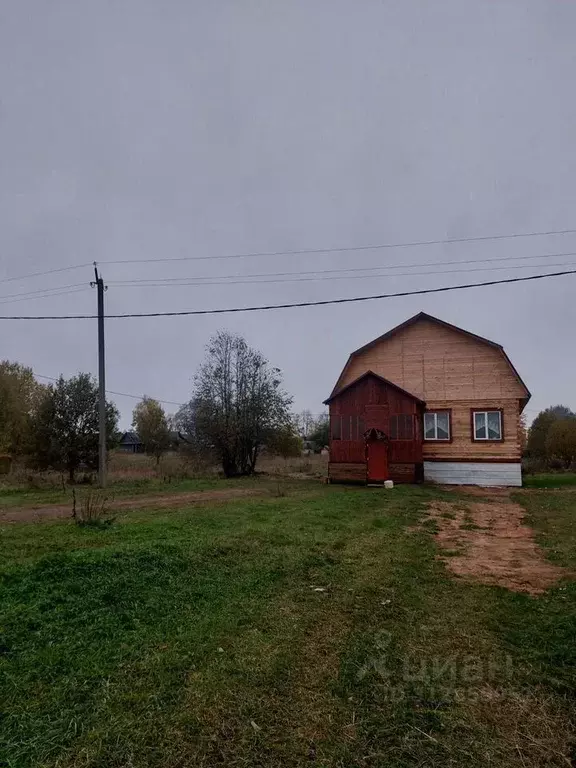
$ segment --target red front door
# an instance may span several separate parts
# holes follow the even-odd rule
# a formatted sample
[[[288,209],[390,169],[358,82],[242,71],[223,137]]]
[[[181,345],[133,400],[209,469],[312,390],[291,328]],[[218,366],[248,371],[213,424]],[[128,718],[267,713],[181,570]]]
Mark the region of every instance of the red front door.
[[[367,468],[368,482],[382,482],[388,479],[388,445],[385,440],[369,439],[366,444],[367,450]]]

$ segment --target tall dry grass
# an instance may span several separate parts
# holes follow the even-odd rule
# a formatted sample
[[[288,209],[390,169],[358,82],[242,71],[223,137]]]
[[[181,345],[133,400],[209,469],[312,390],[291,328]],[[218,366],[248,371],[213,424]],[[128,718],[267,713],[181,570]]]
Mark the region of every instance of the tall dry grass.
[[[108,479],[111,486],[121,483],[147,484],[149,482],[160,481],[168,484],[190,479],[215,478],[221,475],[221,468],[213,463],[181,453],[172,453],[164,455],[158,465],[155,459],[144,454],[129,454],[116,451],[110,454],[108,469]],[[280,477],[305,478],[319,478],[326,476],[328,460],[327,456],[315,455],[285,459],[281,457],[262,454],[257,465],[257,473]],[[36,472],[15,462],[10,473],[0,477],[0,488],[12,488],[39,491],[58,490],[67,491],[67,478],[64,473],[53,471]],[[77,486],[96,484],[97,478],[94,472],[80,470],[77,474]]]

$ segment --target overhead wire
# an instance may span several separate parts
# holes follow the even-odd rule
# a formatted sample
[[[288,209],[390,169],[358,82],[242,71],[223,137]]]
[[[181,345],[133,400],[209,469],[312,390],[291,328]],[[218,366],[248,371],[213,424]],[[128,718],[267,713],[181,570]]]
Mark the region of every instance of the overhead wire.
[[[511,239],[576,234],[576,229],[507,233],[502,234],[415,241],[391,242],[370,245],[352,246],[343,246],[323,248],[313,248],[289,250],[239,253],[211,256],[197,256],[149,258],[137,259],[112,259],[100,260],[98,264],[111,264],[152,263],[190,261],[205,261],[229,259],[267,257],[330,253],[368,251],[372,250],[419,247],[460,243],[494,241]],[[63,266],[21,275],[0,278],[0,283],[4,283],[40,277],[93,266],[94,262],[84,262],[78,264]]]
[[[240,278],[283,277],[307,275],[346,273],[346,274],[364,272],[405,268],[430,267],[466,264],[487,263],[568,257],[569,256],[576,256],[576,252],[562,252],[536,255],[510,257],[508,256],[482,259],[453,260],[437,262],[423,262],[417,263],[384,265],[363,267],[309,270],[302,271],[257,273],[248,275],[235,274],[231,275],[188,276],[173,278],[135,278],[123,280],[110,280],[106,282],[110,285],[137,284],[167,284],[178,283],[189,280],[202,281],[215,279],[224,280]]]
[[[373,250],[416,247],[472,242],[494,241],[510,239],[571,234],[576,234],[576,229],[567,229],[563,230],[555,230],[465,237],[390,243],[356,246],[346,246],[322,248],[311,248],[295,250],[252,252],[240,253],[212,256],[189,256],[179,257],[109,260],[100,260],[98,264],[118,264],[196,261],[267,257],[329,253],[366,251]]]
[[[113,395],[127,397],[139,400],[143,399],[144,395],[138,395],[115,391],[106,389],[106,394],[111,394]],[[179,403],[172,401],[162,400],[158,398],[152,398],[160,403],[168,405],[174,405],[180,407],[184,405],[183,403]],[[34,372],[34,376],[37,378],[44,379],[55,382],[59,380],[57,377],[52,377],[40,374]]]
[[[261,311],[354,303],[400,297],[448,292],[452,291],[531,281],[576,274],[576,269],[521,277],[510,278],[451,286],[447,286],[392,293],[355,297],[255,306],[214,309],[115,314],[107,314],[106,319],[145,318],[209,315],[217,314],[251,312]],[[96,319],[97,315],[67,315],[21,316],[0,316],[0,320],[63,320]]]
[[[72,288],[74,289],[57,291],[40,295],[30,296],[23,298],[18,298],[3,300],[0,299],[0,305],[26,301],[30,301],[73,294],[89,290],[91,289],[85,285],[84,287]]]
[[[372,274],[377,271],[425,266],[435,266],[461,264],[489,263],[576,256],[576,252],[569,252],[516,257],[501,257],[486,259],[457,260],[403,265],[389,265],[373,267],[299,271],[295,272],[261,273],[251,275],[199,276],[172,278],[117,280],[106,281],[108,285],[121,288],[130,287],[183,287],[203,285],[229,285],[307,282],[330,280],[378,278],[391,277],[418,276],[521,269],[535,269],[545,265],[537,264],[510,265],[448,270],[427,270],[423,272],[411,272],[387,274]],[[64,295],[88,289],[86,282],[82,282],[31,291],[0,295],[0,304],[10,303],[14,300],[24,300]],[[546,265],[548,267],[572,266],[572,261]],[[281,277],[286,279],[272,280],[251,278],[266,278],[268,277]],[[371,272],[366,275],[350,274],[359,272]],[[305,277],[309,275],[318,277]]]
[[[27,296],[44,293],[48,291],[61,290],[83,286],[87,285],[86,280],[85,282],[80,283],[64,285],[60,286],[56,286],[52,288],[44,288],[33,291],[29,291],[12,294],[8,294],[0,295],[0,299],[4,299],[23,296]]]
[[[27,279],[59,273],[83,268],[88,266],[92,266],[92,262],[87,262],[85,263],[56,268],[44,271],[9,277],[4,278],[0,278],[0,283],[4,283]]]
[[[489,272],[506,270],[535,269],[545,266],[550,267],[574,266],[575,261],[545,265],[509,265],[497,267],[486,267],[458,270],[441,270],[387,274],[353,275],[336,275],[313,277],[301,277],[273,280],[250,280],[210,281],[198,282],[194,280],[178,283],[164,283],[158,282],[142,283],[138,281],[132,283],[127,281],[119,283],[115,281],[109,281],[108,285],[118,288],[151,287],[167,287],[172,288],[214,285],[240,285],[277,284],[301,282],[309,282],[341,280],[382,279],[411,276],[428,276],[450,274],[457,274],[477,272]]]

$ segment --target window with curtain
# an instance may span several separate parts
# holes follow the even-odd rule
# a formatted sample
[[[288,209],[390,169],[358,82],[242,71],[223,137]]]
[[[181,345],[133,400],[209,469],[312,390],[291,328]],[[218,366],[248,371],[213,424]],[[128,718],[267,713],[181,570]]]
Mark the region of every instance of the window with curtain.
[[[427,441],[449,441],[451,433],[450,416],[450,411],[433,411],[424,413],[424,439]]]
[[[475,441],[490,440],[503,440],[502,429],[502,415],[500,410],[492,410],[490,411],[473,411],[473,438]]]

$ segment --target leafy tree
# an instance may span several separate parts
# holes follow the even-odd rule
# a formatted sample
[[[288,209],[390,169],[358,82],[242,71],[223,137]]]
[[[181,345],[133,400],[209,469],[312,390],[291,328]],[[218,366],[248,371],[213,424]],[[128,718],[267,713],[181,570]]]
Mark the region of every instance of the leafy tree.
[[[329,444],[329,417],[327,413],[318,418],[314,425],[313,429],[309,436],[310,440],[320,449]]]
[[[98,413],[98,385],[89,374],[81,373],[67,380],[61,376],[56,383],[47,387],[32,419],[33,439],[30,446],[31,459],[41,470],[50,468],[68,472],[70,482],[74,483],[76,470],[83,465],[92,470],[98,467],[99,422]],[[119,414],[114,404],[106,403],[107,443],[109,449],[115,445],[117,440],[117,426]]]
[[[279,369],[270,367],[268,361],[258,352],[250,348],[242,337],[222,330],[212,338],[207,347],[207,356],[196,377],[194,393],[189,409],[189,415],[193,413],[195,438],[198,444],[213,452],[218,458],[227,477],[253,473],[262,445],[273,438],[274,433],[290,424],[289,408],[293,400],[281,389],[281,378]]]
[[[266,444],[267,451],[287,459],[301,456],[303,447],[303,442],[294,425],[288,424],[272,433]]]
[[[530,457],[537,458],[546,458],[548,454],[546,442],[549,430],[556,421],[576,418],[576,415],[568,407],[561,405],[556,405],[548,408],[540,412],[533,422],[529,430],[527,446],[527,452]]]
[[[563,461],[567,469],[576,461],[576,419],[572,418],[563,418],[555,421],[549,429],[546,440],[546,447],[549,458],[558,458]]]
[[[547,410],[551,413],[558,419],[567,419],[576,418],[576,414],[568,407],[564,405],[556,405],[548,408]]]
[[[156,459],[158,465],[161,457],[171,446],[171,438],[168,420],[164,410],[159,402],[145,395],[143,399],[133,410],[133,426],[142,441],[146,453],[153,455]]]
[[[39,402],[45,387],[36,381],[31,369],[16,363],[5,360],[0,363],[0,454],[5,452],[15,455],[22,454],[25,450],[31,435],[30,431],[32,414]]]

